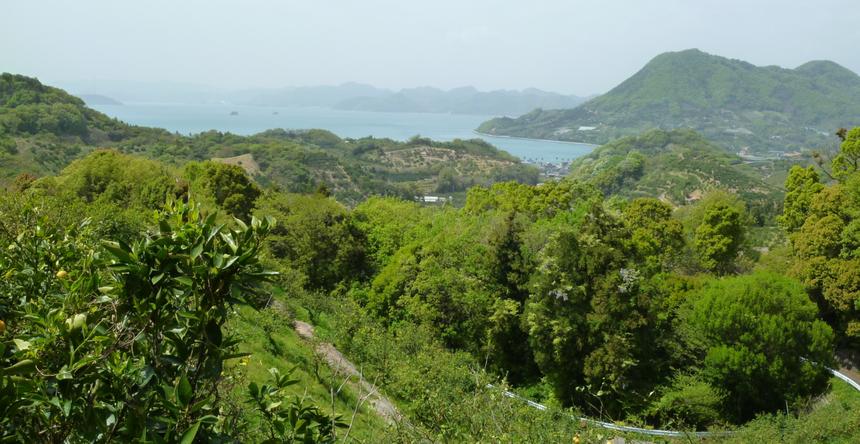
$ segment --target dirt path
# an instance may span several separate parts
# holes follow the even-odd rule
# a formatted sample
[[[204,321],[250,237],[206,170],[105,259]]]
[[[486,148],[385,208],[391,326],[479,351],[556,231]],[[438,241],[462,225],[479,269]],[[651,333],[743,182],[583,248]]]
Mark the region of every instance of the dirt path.
[[[403,417],[393,403],[379,392],[378,388],[373,384],[365,380],[361,374],[350,361],[331,344],[317,341],[314,334],[314,327],[302,321],[295,320],[293,324],[295,330],[301,338],[315,343],[315,350],[323,359],[335,374],[350,377],[350,384],[358,393],[359,398],[366,398],[368,402],[378,414],[390,424],[400,421]]]

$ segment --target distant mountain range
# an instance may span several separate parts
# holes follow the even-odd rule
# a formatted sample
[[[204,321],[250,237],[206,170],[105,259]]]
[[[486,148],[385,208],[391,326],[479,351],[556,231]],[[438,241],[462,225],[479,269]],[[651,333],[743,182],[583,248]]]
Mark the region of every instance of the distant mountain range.
[[[339,109],[396,112],[420,112],[495,115],[520,115],[537,107],[554,109],[574,107],[584,102],[585,98],[548,92],[533,88],[518,91],[514,90],[501,90],[482,92],[472,87],[463,87],[445,91],[429,87],[405,89],[393,94],[371,97],[361,97],[345,100],[334,106]]]
[[[505,116],[517,116],[537,108],[558,109],[575,107],[584,102],[587,98],[544,91],[537,89],[480,91],[470,86],[446,90],[430,87],[407,88],[396,91],[353,82],[334,86],[318,86],[275,88],[264,88],[229,91],[189,84],[104,81],[67,82],[61,85],[68,90],[87,92],[79,95],[90,105],[114,104],[108,100],[127,103],[142,102],[157,103],[209,104],[304,107],[322,107],[345,110],[388,112],[444,113]]]
[[[88,105],[122,105],[122,103],[110,97],[104,95],[96,94],[76,94],[81,99]]]
[[[446,90],[430,87],[411,88],[393,91],[355,83],[347,83],[339,86],[327,86],[292,88],[277,90],[258,90],[236,93],[232,95],[233,102],[241,104],[280,106],[321,106],[344,110],[387,112],[441,113],[516,116],[527,112],[537,107],[544,108],[571,108],[583,103],[586,99],[581,97],[548,92],[533,88],[522,90],[498,90],[486,92],[479,91],[473,87],[464,87]]]
[[[275,106],[318,107],[335,107],[341,102],[361,97],[374,98],[391,95],[393,92],[368,85],[350,82],[335,86],[320,86],[292,87],[276,89],[255,89],[226,93],[223,98],[230,103],[242,105]]]
[[[691,127],[733,152],[746,147],[754,151],[783,151],[834,144],[836,139],[832,136],[838,128],[860,125],[860,76],[836,63],[828,61],[812,61],[792,70],[774,66],[758,67],[744,61],[729,59],[692,49],[683,51],[665,53],[656,57],[637,73],[607,93],[572,109],[558,110],[537,109],[517,118],[498,118],[486,122],[479,127],[479,131],[490,134],[601,143],[654,128],[669,129]]]

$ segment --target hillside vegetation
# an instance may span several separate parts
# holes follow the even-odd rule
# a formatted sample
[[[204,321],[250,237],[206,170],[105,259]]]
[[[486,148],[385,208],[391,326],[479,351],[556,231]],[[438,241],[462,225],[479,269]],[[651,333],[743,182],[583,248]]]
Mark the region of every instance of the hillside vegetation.
[[[601,144],[622,136],[632,135],[654,128],[690,128],[702,133],[705,137],[734,152],[745,147],[761,152],[770,150],[785,151],[833,146],[830,137],[837,128],[855,126],[860,120],[860,76],[831,61],[812,61],[794,69],[787,69],[773,66],[759,67],[739,60],[729,59],[694,50],[660,54],[638,72],[605,94],[597,97],[576,108],[563,110],[535,110],[516,119],[500,118],[483,123],[478,130],[490,134],[577,141]]]
[[[36,177],[57,172],[72,161],[97,148],[108,147],[124,153],[137,154],[177,166],[186,162],[245,156],[256,181],[265,185],[276,185],[293,192],[311,192],[323,186],[340,199],[353,204],[372,194],[385,194],[411,198],[420,194],[460,192],[473,185],[513,179],[534,184],[538,179],[538,170],[480,140],[456,140],[444,143],[416,137],[406,142],[374,138],[342,139],[324,130],[291,131],[272,130],[248,137],[212,131],[186,137],[159,129],[129,126],[84,106],[83,101],[58,89],[43,85],[35,79],[5,73],[0,78],[0,184],[9,184],[22,172]]]
[[[758,218],[772,222],[779,209],[782,198],[782,192],[762,180],[764,165],[758,168],[742,163],[740,158],[730,154],[691,130],[652,130],[637,136],[626,137],[601,146],[589,154],[575,160],[571,165],[571,177],[591,182],[607,196],[616,195],[626,198],[657,197],[677,207],[700,200],[708,191],[722,189],[738,195]]]
[[[639,427],[738,433],[707,438],[704,442],[853,442],[860,419],[860,395],[830,375],[838,351],[858,351],[860,334],[860,127],[840,133],[841,147],[832,161],[789,171],[783,208],[777,220],[787,239],[770,250],[752,248],[746,170],[690,131],[651,132],[604,147],[590,162],[607,164],[590,175],[531,185],[512,181],[470,187],[463,206],[426,206],[394,196],[372,196],[348,207],[322,187],[312,192],[293,192],[278,183],[264,153],[290,145],[324,154],[351,143],[322,132],[268,132],[250,139],[215,133],[190,138],[130,127],[93,114],[92,129],[117,132],[116,149],[96,149],[89,119],[83,114],[87,131],[72,135],[50,122],[54,105],[79,106],[61,93],[23,78],[25,95],[46,131],[3,133],[17,144],[51,138],[59,147],[84,146],[55,174],[16,177],[0,198],[0,438],[12,442],[136,442],[157,443],[256,442],[602,442],[620,436],[638,441],[663,439],[610,431],[574,418],[582,416]],[[621,196],[622,189],[602,188],[616,183],[641,191],[660,168],[638,157],[664,157],[669,164],[689,155],[681,186],[715,168],[721,182],[681,209],[654,197]],[[507,161],[504,155],[483,144],[444,145],[417,139],[377,150],[371,155],[404,171],[431,157],[462,165]],[[377,414],[364,387],[373,385],[403,416]],[[329,345],[334,345],[356,368],[351,378],[327,365]],[[504,388],[549,406],[544,412],[502,394]],[[3,107],[2,123],[26,121],[17,106]],[[315,336],[302,338],[293,330],[296,319],[314,325]],[[248,151],[253,140],[268,148]],[[451,170],[453,180],[467,170]]]

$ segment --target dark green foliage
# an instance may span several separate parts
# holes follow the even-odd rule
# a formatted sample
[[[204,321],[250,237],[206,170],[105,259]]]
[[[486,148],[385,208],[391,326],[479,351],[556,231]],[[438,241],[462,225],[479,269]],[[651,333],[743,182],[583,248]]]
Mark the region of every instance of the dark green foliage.
[[[216,204],[234,217],[248,220],[257,200],[261,193],[259,187],[252,181],[241,167],[213,162],[206,162],[199,166],[192,165],[186,166],[186,172],[191,180],[199,179],[203,184],[207,192],[213,197]]]
[[[274,216],[278,221],[266,243],[267,249],[273,257],[281,260],[305,276],[309,287],[330,290],[343,281],[348,281],[360,278],[363,274],[366,267],[364,240],[361,233],[353,224],[347,209],[333,199],[318,194],[310,195],[281,194],[271,193],[261,199],[258,211],[261,215]]]
[[[221,332],[233,303],[241,303],[269,273],[261,267],[256,254],[270,222],[254,220],[251,227],[224,228],[192,206],[179,205],[160,216],[157,231],[131,244],[106,241],[101,249],[93,240],[87,221],[65,230],[56,227],[35,225],[19,227],[20,232],[3,231],[1,260],[6,271],[0,294],[4,296],[2,317],[8,326],[0,347],[0,386],[2,433],[7,439],[55,442],[59,440],[92,441],[192,442],[196,438],[210,440],[233,431],[220,429],[219,387],[225,361],[233,357],[234,340]],[[21,295],[10,305],[12,295]]]
[[[54,104],[60,104],[83,105],[83,101],[75,97],[70,95],[59,89],[43,85],[37,79],[15,74],[4,73],[0,75],[0,106],[4,107],[13,108],[23,105],[45,104],[49,105]]]
[[[714,280],[690,297],[688,310],[683,319],[694,347],[698,348],[702,359],[702,377],[715,387],[720,387],[726,394],[725,408],[735,421],[747,421],[762,411],[772,411],[802,402],[821,392],[827,383],[829,375],[825,367],[832,364],[833,333],[829,326],[817,319],[817,308],[806,296],[801,286],[793,280],[774,274],[757,273],[751,275]]]

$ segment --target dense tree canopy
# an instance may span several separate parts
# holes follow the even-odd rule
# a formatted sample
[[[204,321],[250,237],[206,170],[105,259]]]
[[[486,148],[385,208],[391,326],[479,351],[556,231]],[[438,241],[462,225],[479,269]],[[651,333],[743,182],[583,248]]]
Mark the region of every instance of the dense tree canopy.
[[[703,354],[702,377],[711,384],[727,392],[726,408],[738,422],[750,419],[758,412],[778,409],[819,393],[826,383],[829,375],[825,367],[832,363],[833,330],[818,318],[816,307],[808,298],[800,285],[788,278],[773,274],[754,274],[752,275],[713,280],[689,299],[689,311],[684,317],[693,344]]]
[[[231,440],[332,441],[344,423],[334,404],[361,411],[370,379],[401,407],[409,427],[389,427],[368,441],[477,441],[560,440],[559,435],[537,430],[557,418],[516,410],[486,384],[505,384],[550,406],[615,421],[681,429],[730,428],[759,415],[780,412],[780,425],[809,410],[838,409],[851,418],[838,389],[824,396],[836,346],[855,351],[860,337],[860,172],[856,171],[857,130],[845,131],[842,149],[831,166],[792,169],[787,177],[785,206],[777,227],[752,227],[756,211],[735,182],[710,186],[680,203],[667,195],[625,194],[634,183],[654,179],[651,149],[700,166],[687,143],[701,139],[690,131],[653,131],[608,147],[591,165],[589,177],[573,176],[536,185],[535,172],[480,141],[344,139],[324,130],[296,131],[274,130],[248,137],[212,131],[189,137],[122,125],[81,106],[78,100],[26,78],[0,76],[0,166],[13,173],[0,208],[0,440],[66,441],[227,442]],[[318,342],[301,340],[291,328],[296,319],[316,324],[318,338],[334,342],[362,371],[355,385],[326,370]],[[435,190],[455,193],[454,205],[422,205],[413,197]],[[316,386],[325,404],[304,394]],[[286,364],[306,373],[300,384]],[[267,282],[270,268],[282,272],[275,282]],[[449,159],[426,167],[421,159]],[[48,152],[43,163],[25,162]],[[71,119],[51,119],[52,109]],[[86,126],[75,130],[78,113]]]
[[[840,152],[835,158],[833,164],[833,174],[838,180],[834,183],[824,184],[813,167],[791,169],[786,183],[787,193],[785,214],[780,221],[787,232],[795,255],[791,272],[801,280],[812,298],[820,307],[824,316],[834,327],[842,341],[856,343],[860,338],[860,244],[860,173],[853,169],[857,140],[860,135],[859,127],[847,132]]]

